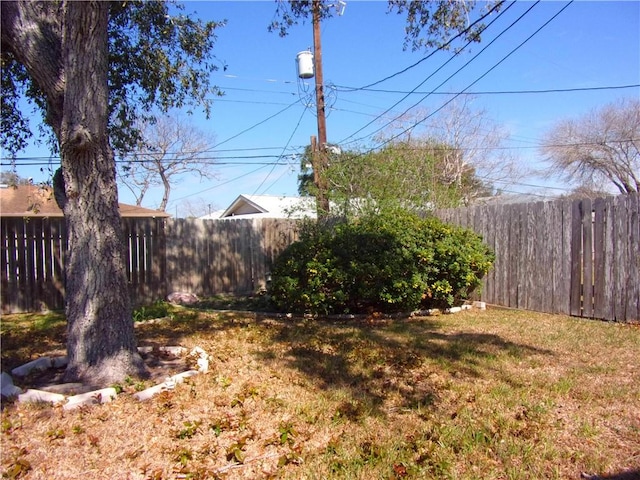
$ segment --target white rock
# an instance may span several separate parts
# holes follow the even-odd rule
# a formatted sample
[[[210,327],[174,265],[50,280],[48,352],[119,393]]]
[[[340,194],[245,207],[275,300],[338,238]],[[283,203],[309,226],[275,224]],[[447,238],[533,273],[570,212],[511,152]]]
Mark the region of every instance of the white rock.
[[[197,295],[187,292],[173,292],[167,296],[167,300],[171,303],[181,305],[190,305],[199,302],[199,299]]]
[[[22,393],[22,389],[14,385],[11,376],[4,372],[2,372],[0,376],[0,394],[3,396],[8,398],[16,396]]]
[[[171,390],[175,389],[176,385],[176,381],[171,378],[167,378],[164,383],[164,385],[167,390]]]
[[[186,348],[181,346],[162,346],[164,347],[159,347],[159,351],[172,355],[177,357],[182,355],[186,352]]]
[[[447,313],[451,313],[450,314],[454,313],[458,313],[462,311],[462,308],[460,307],[452,307],[444,311]]]
[[[88,405],[106,403],[110,402],[117,397],[117,391],[112,387],[106,388],[77,395],[68,398],[68,402],[63,407],[64,410],[71,410],[84,405]]]
[[[59,403],[64,402],[66,398],[64,395],[40,390],[32,389],[27,389],[26,391],[18,396],[18,400],[20,403],[33,402],[40,402]]]
[[[3,386],[0,392],[1,395],[7,398],[10,398],[18,396],[24,392],[21,388],[14,385],[5,385],[7,386]]]
[[[198,370],[201,373],[207,373],[209,369],[209,362],[208,358],[200,358],[197,360]]]
[[[3,388],[8,385],[14,385],[13,380],[11,376],[5,372],[1,372],[0,377],[0,389]]]
[[[183,383],[185,379],[193,376],[198,375],[199,372],[195,370],[190,370],[175,375],[171,377],[170,377],[176,384]]]
[[[36,370],[45,370],[52,367],[52,360],[48,357],[41,357],[13,369],[11,373],[15,376],[24,377],[28,375],[31,371]]]
[[[67,356],[59,356],[51,359],[51,367],[54,368],[59,368],[66,367],[68,364],[68,360]]]
[[[146,389],[140,392],[133,394],[133,397],[140,401],[144,401],[165,390],[167,390],[165,383],[162,383]]]
[[[486,302],[480,301],[474,301],[473,303],[473,307],[482,310],[486,310]]]

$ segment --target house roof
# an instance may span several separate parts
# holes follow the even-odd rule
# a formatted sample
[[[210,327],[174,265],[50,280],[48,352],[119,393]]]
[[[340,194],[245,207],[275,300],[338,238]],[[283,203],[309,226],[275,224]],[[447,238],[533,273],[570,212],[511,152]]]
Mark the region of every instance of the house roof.
[[[4,217],[61,217],[64,215],[54,199],[52,189],[46,186],[34,185],[4,186],[0,187],[0,215]],[[119,203],[119,209],[122,217],[169,217],[170,215],[164,212],[127,204]]]
[[[239,219],[258,218],[292,218],[315,217],[315,200],[312,198],[283,196],[261,195],[246,195],[242,194],[237,197],[226,210],[217,216],[211,215],[202,218],[215,218],[224,219],[235,218]]]
[[[507,205],[523,203],[533,203],[543,201],[548,201],[555,200],[557,196],[535,194],[520,193],[516,194],[502,194],[489,197],[483,197],[475,199],[474,205],[496,205],[498,204]]]

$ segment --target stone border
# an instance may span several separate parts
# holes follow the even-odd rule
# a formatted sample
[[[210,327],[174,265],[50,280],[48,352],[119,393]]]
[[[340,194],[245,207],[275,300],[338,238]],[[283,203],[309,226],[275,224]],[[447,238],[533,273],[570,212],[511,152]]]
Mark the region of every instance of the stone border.
[[[18,403],[35,402],[43,402],[55,405],[62,404],[63,410],[72,410],[81,406],[107,403],[112,401],[117,397],[118,393],[114,387],[109,387],[68,396],[63,393],[52,391],[33,389],[24,390],[14,385],[12,376],[2,371],[0,378],[0,392],[3,397],[8,398],[17,397]],[[136,400],[144,401],[163,391],[174,389],[177,384],[183,383],[186,378],[202,373],[207,373],[209,368],[209,356],[201,347],[196,347],[187,355],[195,358],[198,366],[198,370],[189,370],[169,377],[163,382],[132,395]],[[17,377],[26,377],[30,372],[62,367],[68,364],[67,357],[60,357],[41,357],[13,369],[12,374]],[[187,348],[179,346],[167,346],[157,348],[162,352],[171,354],[177,357],[186,354]],[[71,384],[61,384],[57,390],[64,391],[65,387],[81,390],[84,385],[77,383]],[[137,347],[141,353],[151,353],[155,347]]]
[[[445,309],[436,309],[418,310],[410,312],[404,312],[392,314],[379,314],[375,318],[388,319],[396,319],[417,317],[430,316],[435,316],[443,314],[452,314],[467,310],[474,308],[481,310],[486,310],[486,302],[480,301],[474,301],[471,303]],[[372,317],[370,314],[335,314],[331,315],[307,314],[281,313],[257,312],[247,311],[242,313],[252,314],[257,317],[260,316],[268,316],[280,319],[305,318],[322,318],[332,320],[366,320]],[[223,312],[233,312],[224,310]]]

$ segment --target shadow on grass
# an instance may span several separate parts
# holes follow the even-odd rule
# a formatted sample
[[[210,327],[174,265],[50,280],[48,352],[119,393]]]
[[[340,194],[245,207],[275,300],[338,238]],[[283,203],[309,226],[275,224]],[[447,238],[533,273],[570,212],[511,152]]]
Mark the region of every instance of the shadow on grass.
[[[60,311],[44,314],[32,314],[10,315],[5,316],[2,321],[1,336],[2,351],[1,358],[1,371],[9,371],[14,368],[48,352],[56,350],[64,350],[66,346],[66,321],[64,316]]]
[[[580,477],[589,480],[640,480],[640,469],[635,470],[630,470],[622,472],[605,475],[586,475],[584,474]]]
[[[532,355],[551,355],[552,352],[507,340],[495,334],[452,331],[443,327],[443,321],[436,318],[363,321],[355,320],[341,321],[299,319],[277,319],[269,315],[229,312],[213,312],[200,309],[181,308],[173,311],[171,320],[137,325],[136,334],[141,345],[181,344],[194,335],[211,337],[213,344],[217,333],[252,328],[255,335],[257,358],[277,369],[290,368],[305,375],[316,388],[346,392],[351,399],[372,412],[383,413],[385,402],[391,398],[398,408],[412,408],[431,405],[439,401],[441,393],[451,378],[472,379],[490,375],[493,379],[502,375],[499,365],[506,358],[515,360]],[[64,348],[65,324],[63,319],[38,330],[36,321],[31,329],[21,325],[2,331],[2,369],[9,369],[53,348]],[[503,378],[507,382],[514,382],[509,378]]]
[[[393,397],[398,408],[412,408],[431,405],[438,402],[441,391],[451,377],[471,380],[489,375],[493,378],[501,375],[498,363],[504,361],[504,357],[515,360],[531,355],[552,355],[550,351],[506,340],[497,335],[484,333],[445,332],[437,320],[386,321],[373,324],[358,322],[339,323],[319,320],[281,323],[279,327],[268,330],[271,347],[260,353],[263,361],[281,362],[307,376],[317,387],[327,390],[338,389],[349,392],[352,399],[362,402],[372,410],[381,413],[385,401]],[[513,379],[503,378],[504,382],[513,383]]]

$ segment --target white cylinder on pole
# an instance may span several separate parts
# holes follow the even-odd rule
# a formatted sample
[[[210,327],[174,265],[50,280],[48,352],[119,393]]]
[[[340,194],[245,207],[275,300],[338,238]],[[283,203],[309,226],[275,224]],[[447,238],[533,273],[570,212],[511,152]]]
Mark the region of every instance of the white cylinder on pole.
[[[306,79],[312,78],[314,75],[313,54],[309,51],[302,51],[297,54],[296,61],[298,74],[299,78]]]

